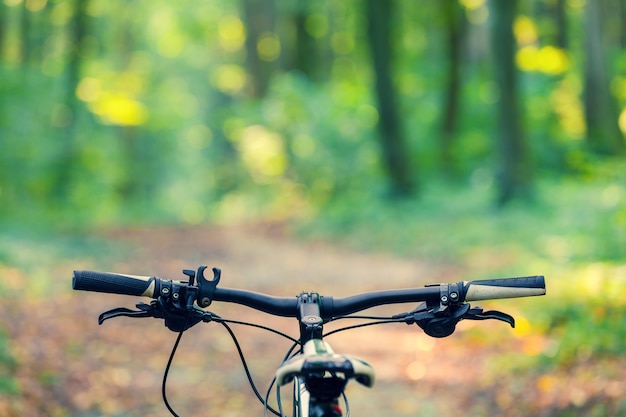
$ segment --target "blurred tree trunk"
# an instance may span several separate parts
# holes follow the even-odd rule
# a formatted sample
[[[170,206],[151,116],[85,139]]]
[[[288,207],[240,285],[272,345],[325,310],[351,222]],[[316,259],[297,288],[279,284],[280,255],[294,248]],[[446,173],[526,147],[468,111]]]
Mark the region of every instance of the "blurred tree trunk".
[[[585,38],[584,91],[584,98],[585,118],[587,129],[587,142],[591,149],[601,154],[619,154],[624,152],[625,148],[624,139],[618,125],[618,110],[616,101],[610,91],[610,78],[607,66],[607,58],[604,53],[606,48],[603,38],[602,30],[604,21],[600,1],[587,1],[585,13],[585,27],[584,34]]]
[[[411,178],[409,156],[399,120],[396,101],[396,95],[392,80],[391,64],[393,59],[392,54],[391,29],[393,12],[395,1],[366,0],[366,14],[369,22],[368,35],[375,78],[375,88],[378,101],[380,138],[384,163],[391,182],[392,195],[402,197],[410,195],[414,189],[414,182]]]
[[[620,4],[619,17],[620,15],[619,23],[620,21],[620,46],[622,49],[626,49],[626,2],[622,0],[619,4]]]
[[[21,46],[21,62],[25,64],[40,64],[42,57],[42,49],[46,38],[50,32],[48,25],[49,20],[48,15],[51,9],[50,4],[46,3],[41,8],[29,9],[25,4],[18,6],[21,10],[20,38]]]
[[[267,91],[270,82],[273,63],[263,58],[259,52],[259,43],[266,35],[275,35],[275,9],[274,0],[242,0],[243,16],[247,33],[246,41],[247,59],[247,67],[251,82],[250,85],[250,92],[253,97],[260,98],[264,97]]]
[[[554,45],[562,49],[566,49],[568,45],[567,20],[566,6],[567,0],[553,0],[551,1],[543,1],[533,2],[534,4],[533,11],[534,19],[540,19],[544,18],[549,19],[553,26],[550,31],[541,34],[542,41],[547,44]]]
[[[138,199],[145,195],[147,186],[146,179],[150,170],[150,162],[147,158],[148,149],[143,146],[153,141],[146,141],[135,126],[121,126],[116,129],[119,133],[114,136],[121,142],[121,149],[125,150],[123,156],[125,163],[121,164],[125,172],[116,185],[116,193],[127,201],[132,198]],[[133,12],[137,10],[132,2],[128,4],[125,13],[118,15],[116,20],[121,27],[116,34],[115,50],[119,57],[119,62],[121,67],[128,69],[132,59],[136,44],[135,33],[132,29]],[[144,175],[137,175],[139,171]]]
[[[84,44],[84,41],[88,31],[88,17],[87,12],[89,0],[74,0],[75,7],[73,17],[68,28],[69,53],[67,65],[66,77],[66,103],[70,109],[73,116],[69,128],[73,131],[77,115],[80,110],[80,104],[76,95],[76,90],[80,81],[81,73],[81,50]]]
[[[20,17],[20,22],[19,29],[20,27],[19,46],[19,63],[24,64],[28,62],[30,55],[29,44],[28,40],[30,36],[30,13],[24,4],[19,6],[21,12]]]
[[[236,189],[248,174],[244,174],[240,156],[232,141],[226,135],[223,129],[215,129],[214,132],[211,155],[214,159],[215,169],[212,170],[215,180],[214,192],[221,197]],[[223,126],[227,119],[232,116],[230,110],[234,100],[232,96],[217,91],[212,94],[212,98],[209,108],[211,108],[210,121],[217,126]]]
[[[317,77],[316,71],[319,60],[317,58],[316,41],[309,33],[306,28],[306,22],[309,15],[307,5],[310,3],[306,0],[297,0],[297,9],[294,17],[295,35],[292,68],[298,70],[308,78],[314,81]]]
[[[47,2],[35,9],[23,7],[21,30],[22,34],[21,42],[22,44],[22,63],[33,65],[40,65],[43,59],[43,49],[47,38],[53,29],[50,27],[52,6]]]
[[[452,150],[457,129],[460,97],[461,90],[460,75],[461,77],[462,42],[465,29],[465,12],[458,2],[458,0],[445,0],[442,5],[444,14],[445,26],[446,24],[448,66],[447,71],[447,80],[446,91],[444,101],[444,111],[441,136],[440,149],[440,164],[445,175],[452,176],[456,165],[453,156]]]
[[[500,207],[519,197],[523,199],[530,197],[531,179],[528,151],[523,136],[521,122],[522,117],[518,100],[517,72],[515,64],[515,55],[516,45],[512,29],[517,9],[517,0],[491,0],[492,22],[491,35],[494,58],[495,74],[496,81],[500,91],[500,97],[496,107],[497,124],[496,129],[497,157],[497,185],[498,189],[497,202]]]
[[[557,0],[554,4],[554,13],[556,24],[557,29],[556,44],[559,48],[563,49],[567,49],[569,42],[568,43],[567,27],[566,0]]]
[[[68,26],[68,36],[69,50],[67,60],[64,99],[66,105],[69,110],[70,118],[64,129],[65,140],[60,144],[60,151],[57,162],[55,188],[56,194],[62,198],[67,197],[73,178],[73,171],[78,163],[79,155],[76,127],[78,116],[81,110],[81,104],[75,94],[80,81],[81,63],[81,51],[88,29],[88,17],[87,12],[89,0],[73,0],[74,9],[73,17]]]
[[[554,32],[550,37],[546,39],[550,44],[554,44],[561,49],[567,49],[568,43],[566,1],[568,0],[554,0],[554,1],[538,3],[537,16],[547,15],[552,21],[554,25]]]
[[[8,11],[9,13],[8,6],[4,2],[0,2],[0,62],[6,59],[6,51],[7,45],[5,44],[7,36],[7,27],[9,20]]]

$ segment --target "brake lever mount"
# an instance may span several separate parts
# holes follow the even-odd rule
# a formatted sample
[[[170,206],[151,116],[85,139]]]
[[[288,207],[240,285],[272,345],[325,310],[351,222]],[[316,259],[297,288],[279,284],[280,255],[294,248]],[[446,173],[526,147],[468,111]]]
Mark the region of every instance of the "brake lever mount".
[[[139,318],[148,317],[164,319],[165,325],[168,329],[174,332],[179,332],[184,331],[201,322],[210,322],[213,317],[212,313],[203,310],[195,306],[190,310],[179,307],[174,307],[161,297],[157,300],[153,300],[149,305],[142,302],[136,304],[137,310],[133,310],[123,307],[110,310],[101,314],[98,321],[101,326],[108,319],[125,316],[126,317]]]
[[[420,304],[417,308],[408,313],[403,314],[399,316],[408,324],[416,324],[423,329],[426,334],[432,337],[440,338],[449,336],[455,331],[457,323],[463,319],[474,320],[481,320],[494,319],[506,322],[512,327],[515,327],[515,322],[513,317],[505,313],[497,311],[488,311],[484,312],[482,308],[478,307],[471,307],[469,303],[460,303],[460,288],[459,284],[432,284],[428,286],[438,286],[440,290],[440,295],[438,301],[434,302]]]
[[[463,319],[474,320],[481,320],[494,319],[506,322],[512,327],[515,327],[515,322],[513,317],[505,313],[497,311],[489,311],[483,312],[483,309],[479,307],[471,307],[470,304],[461,304],[457,306],[447,308],[443,311],[438,311],[428,307],[426,303],[422,303],[414,310],[406,314],[403,318],[407,324],[416,324],[423,329],[426,334],[432,337],[440,338],[450,336],[455,330],[456,324]]]

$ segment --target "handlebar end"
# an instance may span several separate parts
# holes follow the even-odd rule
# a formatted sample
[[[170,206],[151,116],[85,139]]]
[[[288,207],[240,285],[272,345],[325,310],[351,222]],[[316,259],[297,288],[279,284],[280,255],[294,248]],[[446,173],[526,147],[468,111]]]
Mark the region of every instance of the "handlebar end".
[[[157,286],[158,278],[152,277],[118,274],[105,272],[101,272],[78,270],[74,270],[72,280],[72,289],[77,290],[137,296],[146,296],[154,298],[158,295]]]
[[[532,296],[540,296],[546,294],[545,277],[541,275],[537,276],[530,276],[514,278],[485,280],[481,280],[464,282],[465,298],[466,301],[474,301],[496,299],[525,297]]]

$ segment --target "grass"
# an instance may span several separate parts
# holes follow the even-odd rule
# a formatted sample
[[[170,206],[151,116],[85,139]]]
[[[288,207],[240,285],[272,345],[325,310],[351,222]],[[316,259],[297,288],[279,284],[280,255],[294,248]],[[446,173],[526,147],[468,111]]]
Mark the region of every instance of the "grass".
[[[98,237],[93,237],[88,234],[82,235],[74,233],[69,234],[58,231],[55,233],[51,230],[39,230],[35,228],[19,227],[15,226],[9,227],[4,227],[4,232],[0,236],[0,272],[5,277],[0,283],[0,296],[11,296],[48,297],[68,290],[69,274],[77,265],[77,260],[92,265],[105,264],[109,260],[122,253],[123,249],[111,246]]]
[[[597,260],[622,261],[626,258],[626,191],[617,184],[584,184],[573,182],[545,182],[539,185],[535,202],[514,204],[500,211],[491,204],[490,187],[433,185],[425,189],[420,199],[391,203],[365,198],[359,202],[349,198],[335,202],[318,216],[301,224],[297,231],[307,237],[340,239],[343,243],[358,249],[371,250],[389,250],[401,254],[441,259],[461,259],[467,261],[481,248],[499,251],[506,250],[517,252],[514,260],[523,261],[538,258],[561,262],[578,261],[592,262]]]

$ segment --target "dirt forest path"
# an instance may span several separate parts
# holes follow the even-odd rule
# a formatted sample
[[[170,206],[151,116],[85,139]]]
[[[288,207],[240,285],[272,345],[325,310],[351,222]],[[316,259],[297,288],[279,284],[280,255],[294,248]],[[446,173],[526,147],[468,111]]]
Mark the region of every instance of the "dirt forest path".
[[[161,377],[175,336],[156,320],[121,318],[97,325],[99,313],[118,306],[132,307],[137,300],[130,297],[67,291],[60,291],[41,308],[41,300],[4,304],[0,311],[11,339],[21,393],[0,400],[0,415],[28,417],[169,416],[161,400]],[[358,253],[327,243],[297,242],[278,225],[259,226],[144,229],[110,231],[102,235],[117,255],[77,260],[71,265],[66,261],[55,274],[65,275],[69,288],[72,269],[95,269],[179,279],[181,269],[204,265],[220,267],[223,271],[221,285],[271,293],[278,296],[295,295],[304,290],[340,297],[371,290],[421,286],[427,283],[462,279],[457,268],[383,254]],[[556,415],[549,410],[571,407],[558,393],[577,370],[551,380],[539,375],[499,377],[496,355],[523,353],[516,338],[498,346],[463,336],[469,324],[448,339],[429,339],[416,326],[396,325],[370,327],[328,337],[335,350],[360,356],[374,366],[378,378],[372,390],[350,383],[348,391],[352,416],[384,415],[388,417],[451,415],[483,416]],[[230,337],[221,325],[198,325],[184,335],[167,385],[171,404],[180,416],[240,416],[263,415],[262,407],[253,395]],[[276,368],[291,343],[259,330],[233,325],[260,391],[264,394]],[[257,322],[297,336],[297,323],[292,319],[273,318],[243,307],[216,304],[208,308],[223,317]],[[510,332],[503,323],[480,323],[490,330]],[[594,389],[601,391],[610,388],[621,395],[623,387],[608,384]],[[410,310],[413,306],[397,306],[386,311],[391,314]],[[585,387],[585,396],[602,395]],[[616,374],[616,382],[625,375]]]

